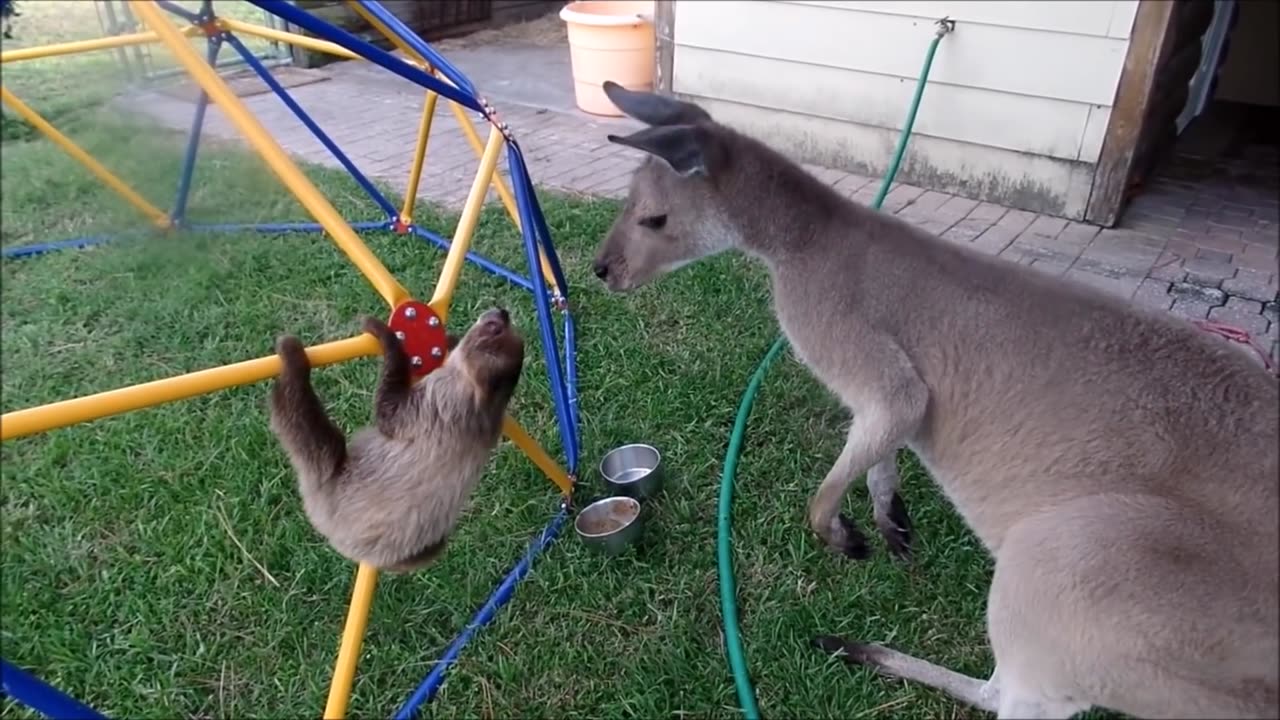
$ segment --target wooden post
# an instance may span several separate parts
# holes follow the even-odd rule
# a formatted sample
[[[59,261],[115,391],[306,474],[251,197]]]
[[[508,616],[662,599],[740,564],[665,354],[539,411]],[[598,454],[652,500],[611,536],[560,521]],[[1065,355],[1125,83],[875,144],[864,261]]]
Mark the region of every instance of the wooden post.
[[[654,91],[669,95],[673,89],[672,79],[674,46],[675,0],[655,0],[654,14],[655,36],[655,76]]]
[[[1137,11],[1127,53],[1099,159],[1096,168],[1084,220],[1110,228],[1118,221],[1125,197],[1127,183],[1143,128],[1156,77],[1157,63],[1163,48],[1173,11],[1173,3],[1166,0],[1141,0]]]

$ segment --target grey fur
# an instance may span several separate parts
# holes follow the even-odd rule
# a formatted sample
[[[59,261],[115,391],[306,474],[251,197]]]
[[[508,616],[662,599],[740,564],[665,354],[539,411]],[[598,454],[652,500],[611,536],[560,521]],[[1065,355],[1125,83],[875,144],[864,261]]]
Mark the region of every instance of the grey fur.
[[[310,382],[310,366],[301,342],[290,336],[280,338],[276,347],[284,367],[271,392],[270,424],[295,470],[306,516],[314,527],[343,557],[384,570],[408,572],[425,566],[442,552],[500,437],[503,416],[521,374],[524,348],[505,311],[496,308],[482,315],[459,342],[450,337],[451,350],[442,366],[413,385],[409,372],[409,361],[396,335],[383,322],[366,316],[363,329],[377,338],[383,350],[383,369],[375,397],[375,423],[356,432],[349,442],[327,416]]]
[[[850,523],[840,521],[839,509],[850,482],[869,469],[874,496],[892,497],[898,479],[883,468],[900,446],[912,450],[996,561],[988,602],[988,632],[998,669],[986,684],[882,647],[821,639],[883,672],[929,684],[1002,717],[1067,717],[1094,705],[1142,717],[1279,717],[1280,713],[1280,382],[1246,355],[1169,315],[1141,309],[1091,289],[947,242],[890,215],[852,203],[761,142],[703,117],[687,103],[606,84],[606,92],[621,109],[636,118],[678,118],[657,143],[644,137],[626,142],[651,154],[635,173],[625,206],[599,249],[595,270],[614,292],[626,292],[701,257],[736,248],[763,262],[771,276],[775,314],[797,356],[854,414],[844,448],[810,502],[809,524],[829,546],[848,548]]]

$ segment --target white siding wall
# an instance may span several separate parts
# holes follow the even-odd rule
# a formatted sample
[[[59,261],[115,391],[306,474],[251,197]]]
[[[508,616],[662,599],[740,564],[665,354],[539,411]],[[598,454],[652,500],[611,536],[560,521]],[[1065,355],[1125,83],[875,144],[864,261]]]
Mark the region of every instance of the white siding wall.
[[[877,175],[885,168],[907,110],[937,19],[945,15],[957,21],[957,30],[943,40],[936,54],[901,179],[915,184],[1070,217],[1082,216],[1127,49],[1138,0],[881,2],[748,0],[731,2],[688,0],[675,3],[673,92],[697,100],[722,121],[757,134],[803,160]]]

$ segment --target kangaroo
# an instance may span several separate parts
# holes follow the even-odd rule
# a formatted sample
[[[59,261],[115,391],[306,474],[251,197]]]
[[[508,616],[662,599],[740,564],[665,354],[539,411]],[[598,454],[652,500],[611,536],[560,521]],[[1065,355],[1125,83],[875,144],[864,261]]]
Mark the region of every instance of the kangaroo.
[[[329,418],[311,384],[309,362],[299,339],[284,335],[276,343],[284,368],[270,395],[270,425],[295,469],[305,514],[314,528],[344,557],[387,571],[408,572],[424,567],[440,555],[500,436],[502,421],[521,374],[525,346],[504,309],[493,309],[483,314],[460,340],[454,335],[448,337],[449,354],[443,366],[413,385],[409,361],[397,336],[382,321],[366,316],[362,327],[380,342],[384,363],[375,395],[375,423],[354,433],[350,443]]]
[[[613,292],[628,292],[703,257],[734,249],[762,261],[770,276],[775,314],[797,357],[853,414],[845,445],[809,503],[808,523],[827,545],[843,549],[850,543],[850,525],[838,512],[853,479],[888,462],[900,446],[912,450],[996,562],[988,597],[987,629],[996,664],[985,683],[889,648],[819,634],[816,647],[889,676],[924,683],[1001,718],[1066,718],[1095,706],[1142,717],[1280,718],[1280,381],[1245,355],[1174,317],[1138,308],[1067,281],[942,240],[898,218],[854,204],[764,143],[717,122],[697,104],[605,83],[605,92],[622,111],[648,127],[610,141],[646,152],[625,203],[597,252],[593,270]]]

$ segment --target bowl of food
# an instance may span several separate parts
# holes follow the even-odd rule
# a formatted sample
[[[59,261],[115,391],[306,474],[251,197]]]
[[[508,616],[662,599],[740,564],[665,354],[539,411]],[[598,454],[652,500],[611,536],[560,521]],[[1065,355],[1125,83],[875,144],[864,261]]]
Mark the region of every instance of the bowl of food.
[[[635,543],[643,533],[640,502],[634,498],[623,496],[614,496],[595,501],[583,508],[576,517],[574,527],[580,539],[588,546],[607,555],[617,555]]]
[[[614,494],[627,496],[639,500],[654,496],[661,488],[664,480],[663,474],[662,456],[656,448],[642,443],[632,443],[615,448],[605,455],[599,465],[599,470],[609,491]]]

